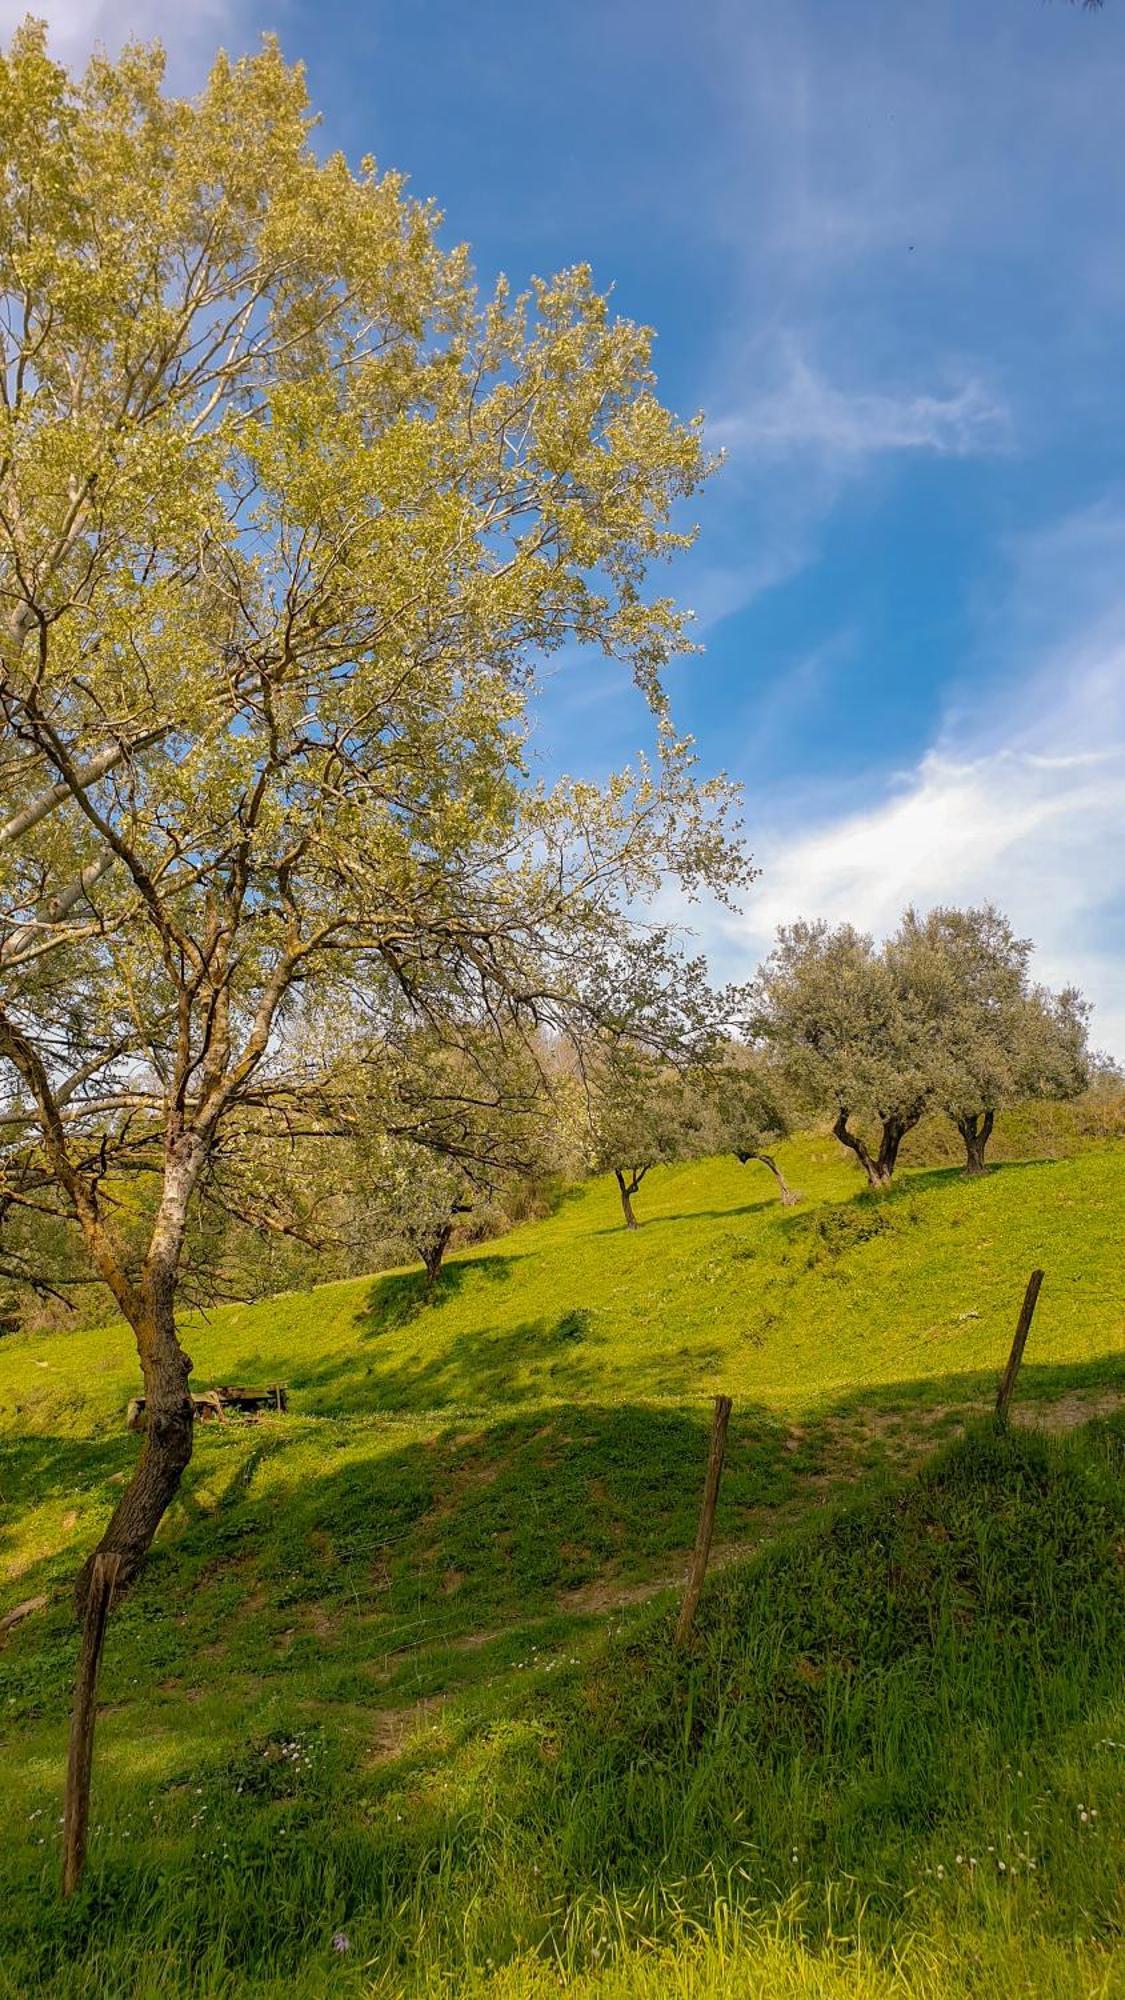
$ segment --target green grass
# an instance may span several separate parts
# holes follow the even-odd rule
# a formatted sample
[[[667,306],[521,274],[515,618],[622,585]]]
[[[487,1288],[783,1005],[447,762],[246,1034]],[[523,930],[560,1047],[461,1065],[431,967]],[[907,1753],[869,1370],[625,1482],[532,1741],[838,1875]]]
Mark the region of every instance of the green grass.
[[[288,1418],[200,1429],[196,1456],[141,1583],[112,1618],[104,1663],[91,1869],[71,1907],[54,1898],[67,1695],[76,1647],[67,1589],[137,1449],[120,1424],[136,1376],[122,1328],[0,1342],[0,1611],[43,1591],[49,1604],[14,1630],[0,1656],[0,1996],[441,1995],[727,1995],[917,1996],[1125,1994],[1120,1883],[1125,1729],[1125,1434],[1119,1417],[1056,1439],[981,1428],[1029,1268],[1048,1271],[1020,1385],[1020,1417],[1069,1426],[1125,1395],[1125,1300],[1120,1261],[1125,1152],[1003,1167],[980,1186],[947,1171],[911,1172],[889,1198],[868,1199],[828,1141],[802,1139],[784,1161],[805,1202],[782,1212],[754,1171],[723,1160],[652,1175],[635,1238],[621,1230],[611,1184],[583,1188],[552,1217],[454,1259],[431,1307],[408,1271],[223,1311],[187,1330],[198,1381],[287,1380]],[[719,1557],[690,1659],[670,1647],[671,1596],[693,1536],[712,1392],[736,1397],[717,1537]]]

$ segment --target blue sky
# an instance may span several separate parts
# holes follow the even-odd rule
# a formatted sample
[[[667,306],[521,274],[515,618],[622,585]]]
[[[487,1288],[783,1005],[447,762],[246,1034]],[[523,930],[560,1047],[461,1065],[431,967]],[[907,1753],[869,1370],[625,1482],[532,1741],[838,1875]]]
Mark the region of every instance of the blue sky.
[[[709,765],[723,765],[745,784],[747,833],[763,873],[740,918],[705,908],[688,914],[723,974],[745,974],[781,920],[822,914],[885,930],[906,903],[995,898],[1038,944],[1038,976],[1080,982],[1096,1003],[1095,1038],[1125,1059],[1125,152],[1125,0],[1091,13],[1050,0],[939,0],[920,10],[889,1],[573,0],[566,6],[446,1],[212,0],[171,10],[152,0],[40,0],[64,56],[131,31],[165,35],[176,85],[191,87],[217,42],[242,50],[269,27],[306,63],[327,142],[408,171],[415,192],[434,196],[486,279],[503,269],[516,281],[586,259],[625,313],[655,326],[662,394],[684,414],[701,407],[728,460],[699,505],[699,545],[673,572],[673,588],[697,613],[705,654],[675,672],[675,709]],[[553,676],[536,738],[547,763],[596,771],[629,755],[641,729],[635,697],[607,667],[579,660]],[[24,10],[0,0],[3,29]]]

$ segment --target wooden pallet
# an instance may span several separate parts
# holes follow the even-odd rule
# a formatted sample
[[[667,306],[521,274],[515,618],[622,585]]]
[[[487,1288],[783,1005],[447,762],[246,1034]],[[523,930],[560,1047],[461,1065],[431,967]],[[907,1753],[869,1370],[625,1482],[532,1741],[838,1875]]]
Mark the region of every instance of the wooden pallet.
[[[271,1413],[277,1414],[285,1412],[288,1406],[287,1388],[283,1385],[274,1384],[267,1387],[241,1387],[224,1385],[191,1395],[193,1413],[197,1421],[225,1420],[228,1414],[256,1416]],[[128,1406],[126,1420],[128,1429],[139,1431],[145,1428],[146,1397],[132,1398]]]

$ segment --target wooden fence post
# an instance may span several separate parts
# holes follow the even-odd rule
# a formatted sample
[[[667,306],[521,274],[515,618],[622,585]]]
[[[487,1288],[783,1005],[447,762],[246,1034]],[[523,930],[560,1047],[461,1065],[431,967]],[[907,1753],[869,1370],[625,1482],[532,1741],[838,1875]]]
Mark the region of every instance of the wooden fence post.
[[[85,1865],[96,1707],[96,1689],[107,1620],[117,1581],[121,1560],[119,1553],[97,1554],[92,1564],[71,1719],[64,1814],[63,1896],[69,1896],[77,1884]]]
[[[998,1387],[995,1414],[997,1423],[1002,1426],[1007,1425],[1009,1408],[1044,1274],[1041,1269],[1034,1269],[1030,1275],[1019,1317],[1009,1357]]]
[[[718,1494],[724,1463],[727,1431],[732,1405],[730,1397],[719,1395],[715,1399],[708,1461],[696,1541],[675,1634],[676,1645],[683,1645],[690,1635],[709,1559]]]

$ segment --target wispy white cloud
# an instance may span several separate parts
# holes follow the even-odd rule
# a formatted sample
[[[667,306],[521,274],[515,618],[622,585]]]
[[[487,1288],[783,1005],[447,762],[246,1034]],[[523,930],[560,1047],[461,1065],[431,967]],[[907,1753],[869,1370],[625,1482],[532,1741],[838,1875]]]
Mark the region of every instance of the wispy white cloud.
[[[767,950],[778,925],[803,917],[850,921],[881,936],[893,928],[905,906],[996,901],[1037,945],[1036,974],[1054,985],[1075,980],[1095,1003],[1094,1039],[1125,1060],[1125,516],[1100,507],[1029,538],[1013,555],[1013,589],[989,619],[1010,632],[1009,675],[992,680],[973,702],[963,688],[958,710],[912,769],[865,776],[866,801],[857,805],[855,783],[833,800],[795,787],[770,800],[768,825],[751,817],[748,831],[763,875],[740,917],[714,908],[676,911],[701,936],[719,976],[744,978]],[[1060,610],[1064,582],[1073,627],[1066,631]]]
[[[172,7],[167,0],[31,0],[0,0],[0,40],[5,40],[30,12],[47,21],[52,55],[71,66],[80,65],[96,47],[115,55],[128,40],[160,40],[168,53],[169,81],[177,88],[189,88],[201,82],[212,57],[221,45],[236,53],[253,44],[261,30],[257,0],[184,0]]]
[[[894,392],[870,387],[845,388],[833,382],[790,344],[782,381],[772,389],[752,396],[710,428],[717,441],[737,455],[749,450],[771,456],[796,451],[810,451],[856,463],[874,454],[917,450],[959,457],[1001,449],[1011,441],[1010,410],[977,376],[969,376],[944,393],[930,389]]]
[[[777,926],[801,915],[854,923],[881,936],[890,931],[906,906],[996,901],[1038,946],[1036,973],[1054,984],[1077,981],[1096,1003],[1095,1039],[1125,1059],[1125,1002],[1121,974],[1125,893],[1125,740],[1111,748],[1084,756],[1052,758],[1002,747],[965,761],[931,750],[891,793],[870,808],[812,826],[787,841],[766,840],[761,847],[762,881],[743,919],[715,913],[708,925],[710,954],[725,973],[741,975],[766,952]]]
[[[1125,72],[1125,44],[1106,14],[998,0],[983,12],[962,0],[931,10],[817,6],[814,0],[716,0],[701,10],[714,104],[711,177],[698,213],[720,244],[730,279],[727,310],[716,318],[700,401],[723,419],[711,428],[731,448],[731,514],[762,500],[753,520],[761,544],[772,549],[778,491],[809,565],[816,560],[822,523],[858,478],[879,478],[923,455],[965,459],[1017,446],[1030,455],[1100,396],[1120,338],[1122,267],[1109,248],[1125,206],[1125,149],[1113,145]]]

